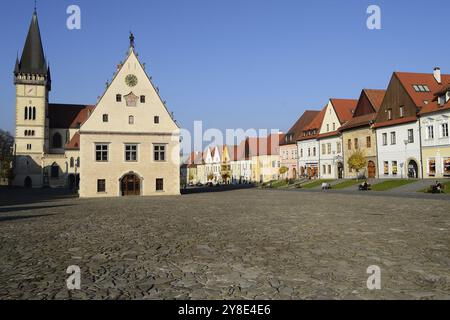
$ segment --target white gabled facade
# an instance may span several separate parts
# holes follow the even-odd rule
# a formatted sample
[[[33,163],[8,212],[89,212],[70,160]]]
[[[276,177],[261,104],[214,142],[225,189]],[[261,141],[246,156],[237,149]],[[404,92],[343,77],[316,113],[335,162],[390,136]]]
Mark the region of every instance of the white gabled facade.
[[[376,129],[379,178],[422,178],[420,138],[419,121],[413,121],[408,123],[379,128]]]
[[[297,142],[298,150],[298,159],[299,157],[298,163],[299,173],[300,177],[318,178],[319,172],[319,140],[315,139],[303,140]]]
[[[82,166],[80,172],[81,186],[80,184],[80,197],[113,197],[127,195],[180,195],[180,130],[162,101],[156,89],[147,75],[134,50],[134,37],[130,36],[130,51],[126,59],[117,71],[114,78],[89,118],[80,128],[80,154]]]

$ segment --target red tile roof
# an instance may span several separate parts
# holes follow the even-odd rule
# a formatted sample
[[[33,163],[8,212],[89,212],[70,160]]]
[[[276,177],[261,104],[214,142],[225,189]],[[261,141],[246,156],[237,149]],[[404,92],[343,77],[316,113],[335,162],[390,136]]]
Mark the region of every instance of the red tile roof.
[[[386,93],[386,90],[365,89],[364,89],[363,91],[364,91],[369,100],[376,111],[379,111]]]
[[[330,100],[334,108],[339,120],[341,124],[342,125],[348,121],[353,117],[353,113],[356,108],[358,101],[359,100],[349,99],[333,99],[335,98],[331,99]]]
[[[318,135],[323,122],[324,117],[327,109],[326,105],[314,118],[308,125],[306,125],[301,136],[297,141],[302,141],[306,140],[315,139]],[[304,133],[312,130],[316,130],[316,134],[313,134],[304,136]]]
[[[75,134],[69,142],[70,143],[66,144],[66,149],[69,150],[80,150],[80,137],[79,133],[75,133]]]
[[[73,128],[77,128],[85,122],[89,117],[95,107],[91,105],[81,105],[59,104],[49,104],[49,126],[54,129],[56,128],[60,129]]]
[[[394,74],[399,80],[402,84],[418,108],[422,108],[428,105],[424,101],[432,102],[435,93],[443,89],[444,86],[436,81],[432,73],[417,73],[395,72]],[[430,88],[430,92],[418,92],[414,89],[413,85],[426,85]],[[450,75],[446,74],[441,74],[442,83],[446,84],[450,83]]]
[[[314,119],[320,112],[321,111],[314,111],[308,110],[303,113],[303,114],[297,121],[291,129],[287,132],[285,136],[293,135],[292,142],[286,142],[283,137],[283,141],[280,144],[282,145],[295,144],[297,140],[301,138],[303,133],[304,128],[311,123]]]
[[[343,131],[369,125],[374,121],[377,115],[377,113],[370,113],[372,114],[368,114],[353,118],[345,124],[339,129],[339,131]]]
[[[379,128],[386,127],[394,125],[404,124],[406,123],[413,122],[417,121],[417,117],[415,116],[411,117],[401,118],[398,119],[386,121],[385,122],[375,123],[374,128]]]

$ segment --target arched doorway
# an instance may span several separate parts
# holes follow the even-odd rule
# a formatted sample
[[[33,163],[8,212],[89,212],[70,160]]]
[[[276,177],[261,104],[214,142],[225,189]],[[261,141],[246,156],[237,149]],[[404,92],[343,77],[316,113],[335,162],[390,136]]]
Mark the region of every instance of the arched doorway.
[[[371,179],[376,178],[376,167],[374,162],[373,161],[369,161],[368,164],[368,178]]]
[[[414,160],[410,160],[408,164],[408,178],[413,179],[417,179],[418,177],[418,166],[416,161]]]
[[[32,179],[30,177],[26,177],[24,181],[24,187],[27,188],[32,188]]]
[[[121,192],[122,196],[139,196],[141,193],[141,179],[135,174],[126,174],[121,180]]]
[[[338,179],[343,179],[344,175],[344,166],[342,162],[339,162],[337,166],[338,170]]]
[[[74,174],[70,174],[68,178],[68,185],[70,190],[74,190],[76,186],[76,179]]]

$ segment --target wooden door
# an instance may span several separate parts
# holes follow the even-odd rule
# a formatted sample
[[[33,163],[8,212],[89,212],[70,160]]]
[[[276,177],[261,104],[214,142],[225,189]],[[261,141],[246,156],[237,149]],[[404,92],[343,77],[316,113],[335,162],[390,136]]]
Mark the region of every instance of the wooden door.
[[[122,195],[125,196],[135,196],[140,195],[140,178],[135,175],[126,175],[122,180],[121,186],[122,190]]]
[[[374,162],[373,161],[369,161],[368,164],[368,178],[372,179],[375,178],[376,178],[376,167]]]

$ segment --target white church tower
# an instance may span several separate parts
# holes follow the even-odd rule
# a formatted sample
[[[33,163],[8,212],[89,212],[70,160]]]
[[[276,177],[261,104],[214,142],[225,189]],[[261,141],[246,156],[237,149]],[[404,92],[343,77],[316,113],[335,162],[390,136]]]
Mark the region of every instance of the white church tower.
[[[42,44],[36,9],[33,14],[27,37],[20,61],[17,57],[14,73],[14,83],[16,87],[16,129],[15,156],[16,154],[14,186],[36,187],[40,187],[44,184],[42,160],[48,149],[48,109],[49,93],[51,89],[51,81],[50,70],[47,64]]]

